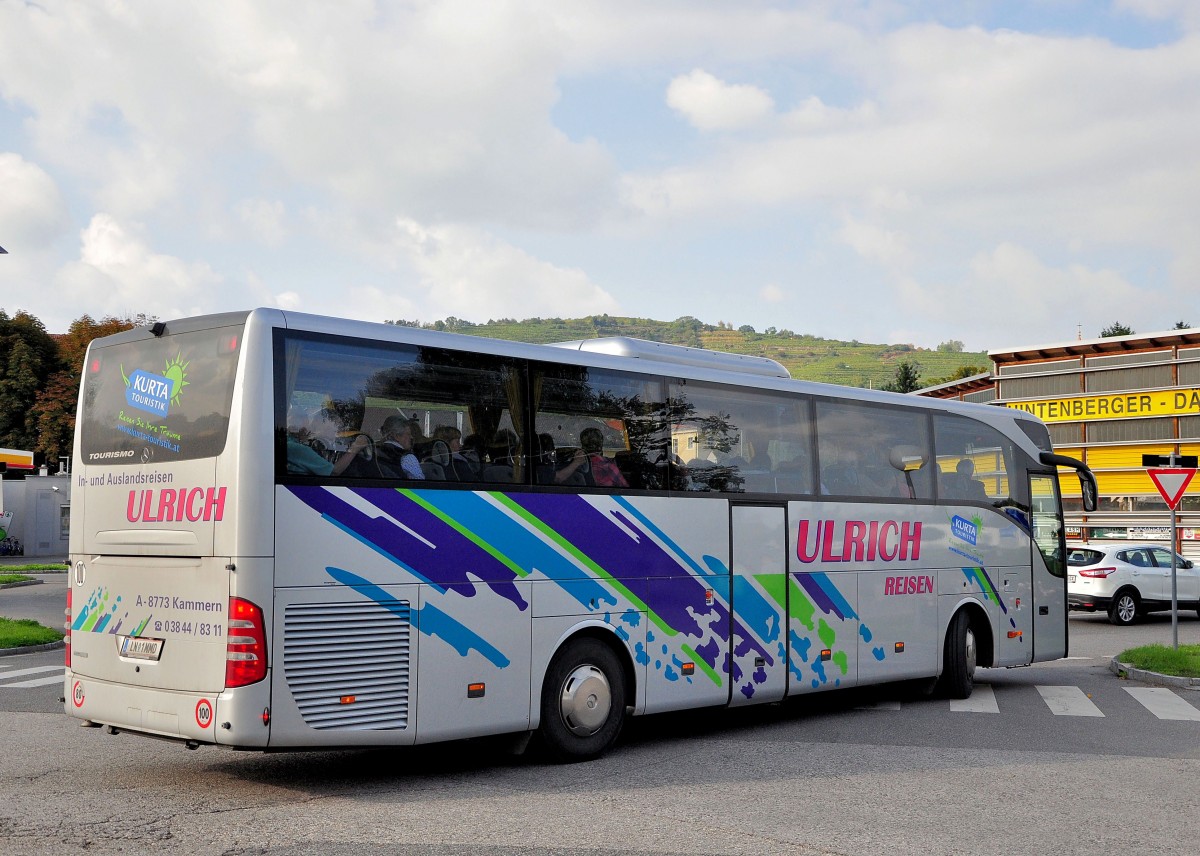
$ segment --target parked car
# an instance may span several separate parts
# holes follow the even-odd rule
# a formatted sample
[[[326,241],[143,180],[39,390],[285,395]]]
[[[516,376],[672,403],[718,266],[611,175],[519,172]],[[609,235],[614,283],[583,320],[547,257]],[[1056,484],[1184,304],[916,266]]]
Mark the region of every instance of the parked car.
[[[1113,624],[1128,625],[1147,612],[1171,609],[1171,552],[1168,547],[1142,542],[1121,542],[1097,544],[1069,544],[1067,552],[1068,600],[1070,608],[1090,611],[1105,610]],[[1200,574],[1190,561],[1176,554],[1177,583],[1177,600],[1179,608],[1200,610]]]

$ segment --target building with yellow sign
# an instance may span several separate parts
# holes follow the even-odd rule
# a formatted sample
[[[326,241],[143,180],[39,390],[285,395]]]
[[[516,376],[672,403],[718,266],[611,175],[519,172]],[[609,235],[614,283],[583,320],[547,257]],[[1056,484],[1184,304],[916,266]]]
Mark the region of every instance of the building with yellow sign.
[[[1143,454],[1200,455],[1200,328],[1152,334],[1082,340],[1059,344],[988,351],[992,371],[918,391],[919,395],[997,404],[1031,412],[1047,423],[1057,452],[1084,460],[1097,476],[1100,496],[1097,512],[1083,514],[1078,481],[1073,475],[1061,478],[1069,537],[1097,540],[1146,538],[1161,541],[1169,538],[1169,511],[1142,463]],[[1178,509],[1182,551],[1190,557],[1200,559],[1200,480],[1191,483]]]

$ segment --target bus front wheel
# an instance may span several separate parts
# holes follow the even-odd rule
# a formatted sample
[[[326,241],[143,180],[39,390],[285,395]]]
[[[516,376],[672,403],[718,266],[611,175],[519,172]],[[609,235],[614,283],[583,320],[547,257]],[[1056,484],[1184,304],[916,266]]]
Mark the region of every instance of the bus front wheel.
[[[540,735],[545,748],[553,760],[564,762],[582,761],[597,757],[614,743],[623,725],[625,713],[625,685],[621,664],[611,648],[596,639],[582,638],[569,643],[554,657],[547,672],[542,691]]]
[[[961,610],[953,618],[948,629],[945,644],[943,673],[941,680],[943,692],[949,697],[955,699],[966,699],[972,694],[977,652],[976,641],[967,610]]]

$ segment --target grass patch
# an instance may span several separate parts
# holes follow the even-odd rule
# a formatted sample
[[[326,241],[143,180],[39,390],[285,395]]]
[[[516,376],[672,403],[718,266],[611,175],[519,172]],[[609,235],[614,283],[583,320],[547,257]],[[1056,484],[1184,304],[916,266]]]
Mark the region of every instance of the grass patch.
[[[21,574],[0,574],[0,585],[10,583],[27,581],[33,579],[33,577]]]
[[[46,627],[31,619],[12,619],[0,617],[0,648],[10,648],[45,644],[60,641],[64,635],[63,631]]]
[[[1126,650],[1119,655],[1118,660],[1137,668],[1161,674],[1182,677],[1200,677],[1200,645],[1182,645],[1177,649],[1158,644],[1154,644]]]
[[[67,566],[61,562],[49,564],[36,564],[10,565],[4,566],[4,571],[8,573],[36,571],[52,571],[65,572]]]

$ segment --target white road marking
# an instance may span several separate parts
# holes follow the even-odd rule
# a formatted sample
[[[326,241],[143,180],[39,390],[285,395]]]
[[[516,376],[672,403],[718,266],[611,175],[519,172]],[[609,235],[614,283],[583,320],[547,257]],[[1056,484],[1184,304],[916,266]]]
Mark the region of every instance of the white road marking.
[[[989,684],[976,685],[970,697],[966,699],[950,699],[950,710],[956,712],[993,713],[999,713],[994,691]]]
[[[1158,718],[1164,720],[1193,721],[1200,721],[1200,711],[1171,690],[1166,688],[1123,687],[1131,696]]]
[[[0,684],[0,689],[7,688],[25,688],[54,685],[54,684],[63,685],[64,677],[62,674],[53,676],[25,681],[9,684]]]
[[[1104,717],[1104,715],[1079,687],[1073,686],[1051,686],[1037,685],[1036,688],[1046,704],[1054,715],[1094,717]]]
[[[58,671],[61,673],[65,671],[65,666],[61,665],[56,665],[52,666],[46,666],[27,668],[5,673],[0,676],[0,680],[7,680],[13,678],[29,675],[38,674],[54,671]]]

